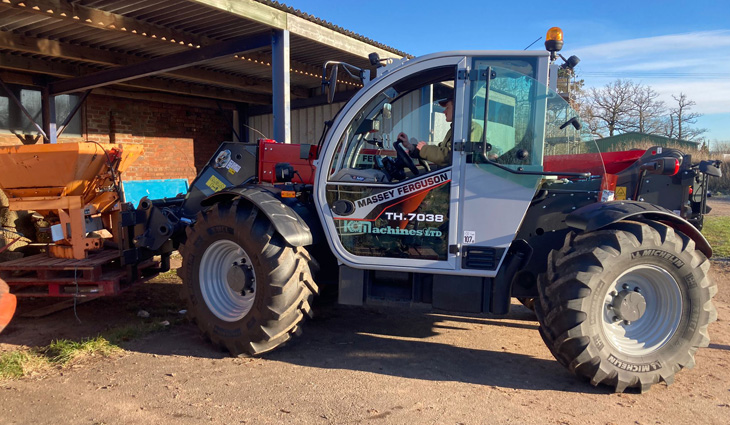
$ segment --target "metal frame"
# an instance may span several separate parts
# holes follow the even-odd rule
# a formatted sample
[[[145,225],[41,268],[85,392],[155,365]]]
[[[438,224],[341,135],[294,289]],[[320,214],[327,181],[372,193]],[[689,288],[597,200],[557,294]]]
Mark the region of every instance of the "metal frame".
[[[274,139],[279,142],[286,143],[291,143],[291,123],[290,104],[291,100],[290,91],[290,33],[286,30],[277,30],[273,32],[272,43],[272,74],[274,133]]]
[[[271,43],[269,33],[265,33],[252,36],[238,37],[213,45],[185,51],[170,55],[156,58],[136,64],[103,71],[89,75],[55,82],[50,85],[50,94],[57,95],[91,89],[147,76],[168,72],[198,64],[210,60],[239,53],[257,50],[267,46]]]
[[[16,104],[23,113],[36,128],[43,137],[47,139],[47,134],[41,126],[36,122],[32,116],[13,92],[5,83],[0,77],[0,85],[6,93],[11,100]]]
[[[212,45],[156,58],[136,64],[102,71],[88,75],[49,83],[41,88],[42,98],[42,124],[37,123],[0,78],[0,85],[37,129],[44,139],[44,143],[55,143],[87,98],[92,89],[120,83],[130,80],[172,71],[227,56],[259,50],[269,46],[272,48],[272,81],[274,110],[277,111],[275,123],[277,131],[274,135],[278,141],[290,143],[290,119],[289,32],[284,29],[248,36],[237,37]],[[57,127],[55,108],[55,95],[85,91],[78,103],[61,125]]]

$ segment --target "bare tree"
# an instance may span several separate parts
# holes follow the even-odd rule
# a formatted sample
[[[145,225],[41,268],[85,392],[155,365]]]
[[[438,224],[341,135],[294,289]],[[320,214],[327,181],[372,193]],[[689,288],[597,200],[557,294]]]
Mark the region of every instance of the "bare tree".
[[[659,94],[653,90],[650,86],[644,86],[639,84],[635,86],[635,91],[631,100],[632,110],[630,114],[631,123],[629,129],[645,134],[661,134],[664,129],[663,117],[667,112],[664,102],[658,100]]]
[[[670,109],[665,128],[665,134],[667,137],[691,141],[697,139],[708,130],[704,128],[694,128],[689,126],[696,124],[697,120],[702,114],[690,111],[692,107],[696,106],[696,102],[689,100],[684,93],[680,93],[679,97],[672,95],[672,97],[677,103],[676,107]]]
[[[636,91],[636,86],[632,81],[619,79],[614,82],[606,84],[603,88],[597,89],[592,87],[588,95],[592,117],[597,123],[597,131],[598,135],[602,136],[607,132],[609,137],[631,128],[631,122],[630,118],[633,106],[632,100]]]
[[[600,131],[601,129],[601,123],[596,116],[599,115],[594,111],[594,107],[591,102],[590,93],[584,91],[574,98],[571,105],[578,113],[583,123],[587,128],[590,134],[596,137],[603,137]]]

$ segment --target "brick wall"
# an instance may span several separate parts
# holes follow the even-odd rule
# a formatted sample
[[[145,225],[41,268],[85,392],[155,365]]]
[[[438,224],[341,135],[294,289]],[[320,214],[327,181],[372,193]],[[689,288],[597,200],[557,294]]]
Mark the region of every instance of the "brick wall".
[[[125,179],[130,180],[185,178],[191,181],[208,160],[221,142],[232,139],[229,123],[219,111],[180,105],[117,98],[106,96],[89,96],[86,107],[86,125],[85,129],[88,139],[102,142],[143,144],[144,154],[125,174]]]
[[[124,180],[136,180],[186,178],[190,181],[196,176],[198,170],[203,167],[222,141],[232,141],[232,133],[227,120],[220,111],[151,101],[135,100],[99,95],[90,95],[82,112],[82,137],[61,137],[60,142],[96,141],[102,143],[132,143],[144,145],[144,154],[124,174]],[[0,145],[13,145],[21,143],[13,134],[0,134]]]

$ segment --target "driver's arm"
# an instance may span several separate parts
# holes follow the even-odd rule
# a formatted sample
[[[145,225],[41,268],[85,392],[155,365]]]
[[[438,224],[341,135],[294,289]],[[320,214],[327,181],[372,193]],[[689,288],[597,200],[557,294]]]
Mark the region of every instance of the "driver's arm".
[[[450,165],[451,161],[452,145],[452,129],[449,129],[443,141],[436,146],[421,142],[416,146],[419,154],[419,157],[435,164],[438,166],[445,166]]]
[[[445,166],[451,164],[451,140],[449,140],[442,142],[437,146],[433,145],[429,145],[424,142],[420,142],[417,147],[419,157],[435,164],[438,166]]]
[[[443,142],[442,142],[437,146],[429,145],[423,141],[418,142],[415,146],[408,140],[408,136],[402,132],[398,135],[398,139],[408,151],[411,157],[423,159],[433,163],[439,166],[445,166],[451,164],[451,130],[449,130]]]

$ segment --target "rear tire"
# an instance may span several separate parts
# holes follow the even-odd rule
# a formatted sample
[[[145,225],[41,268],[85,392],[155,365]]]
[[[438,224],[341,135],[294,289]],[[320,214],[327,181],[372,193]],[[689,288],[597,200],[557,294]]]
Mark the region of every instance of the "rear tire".
[[[275,229],[267,217],[252,205],[243,201],[215,205],[208,211],[199,213],[196,223],[187,230],[187,241],[179,248],[184,260],[179,273],[183,281],[182,295],[187,302],[188,312],[205,336],[234,355],[246,354],[257,355],[274,349],[287,341],[299,331],[299,326],[306,316],[311,316],[311,301],[317,289],[310,272],[311,258],[305,248],[290,246]]]
[[[642,392],[661,381],[670,384],[678,370],[694,367],[694,355],[698,348],[709,345],[708,325],[718,317],[711,300],[717,290],[706,275],[711,263],[696,247],[690,238],[668,226],[654,221],[626,221],[617,223],[606,229],[567,237],[563,248],[550,254],[547,273],[539,279],[538,287],[540,295],[536,308],[541,335],[556,359],[573,373],[586,378],[594,385],[603,384],[613,387],[616,392],[622,392],[627,388],[639,388]]]

